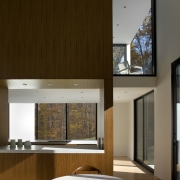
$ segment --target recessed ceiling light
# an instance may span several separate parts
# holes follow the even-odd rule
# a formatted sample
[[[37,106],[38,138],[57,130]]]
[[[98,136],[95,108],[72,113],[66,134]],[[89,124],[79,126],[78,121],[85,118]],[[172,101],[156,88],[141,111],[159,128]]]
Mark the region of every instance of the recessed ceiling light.
[[[126,8],[126,6],[123,6],[123,8]]]

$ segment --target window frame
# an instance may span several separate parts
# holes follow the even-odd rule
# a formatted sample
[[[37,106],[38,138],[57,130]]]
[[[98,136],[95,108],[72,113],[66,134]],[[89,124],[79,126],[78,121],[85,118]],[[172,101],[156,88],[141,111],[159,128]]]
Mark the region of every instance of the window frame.
[[[145,141],[146,141],[144,136],[145,134],[145,126],[147,122],[145,119],[145,103],[144,105],[145,98],[146,96],[152,93],[154,94],[154,90],[151,91],[138,98],[134,100],[134,160],[138,163],[142,165],[143,167],[147,169],[153,173],[154,173],[154,169],[149,166],[143,162],[145,157],[145,151],[144,153],[145,149],[144,147]],[[143,116],[142,114],[143,118],[143,130],[142,128],[143,134],[143,161],[139,160],[137,156],[138,156],[137,148],[138,146],[137,137],[138,139],[137,135],[138,133],[137,128],[138,130],[137,124],[138,126],[137,119],[137,107],[136,103],[138,100],[142,100],[143,102]]]

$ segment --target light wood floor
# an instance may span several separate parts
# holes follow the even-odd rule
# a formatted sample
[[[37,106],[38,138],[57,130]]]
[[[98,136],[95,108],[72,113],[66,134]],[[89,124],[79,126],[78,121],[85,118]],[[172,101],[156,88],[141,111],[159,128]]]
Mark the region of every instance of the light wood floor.
[[[153,174],[142,167],[135,162],[134,161],[130,161],[127,157],[114,157],[114,159],[113,164],[114,164],[113,168],[114,176],[123,178],[125,180],[159,180],[158,178],[153,175]]]

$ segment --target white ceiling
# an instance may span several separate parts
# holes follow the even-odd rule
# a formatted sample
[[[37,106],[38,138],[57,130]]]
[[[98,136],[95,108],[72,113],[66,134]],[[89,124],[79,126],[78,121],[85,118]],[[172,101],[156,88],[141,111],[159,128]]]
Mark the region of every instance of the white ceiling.
[[[151,0],[113,0],[113,43],[116,44],[127,44],[131,43],[132,40],[143,21],[145,17],[148,13],[150,9],[151,5]]]
[[[9,102],[13,103],[18,102],[24,103],[27,102],[53,102],[62,102],[60,103],[67,102],[99,102],[100,96],[100,90],[103,86],[102,80],[54,80],[50,79],[42,80],[25,80],[14,80],[0,81],[0,85],[8,87],[9,91]],[[132,40],[135,34],[142,23],[144,18],[147,14],[150,8],[151,4],[151,0],[113,0],[113,44],[129,44]],[[117,87],[113,89],[113,98],[114,102],[128,102],[146,93],[152,89],[148,88],[129,88]]]

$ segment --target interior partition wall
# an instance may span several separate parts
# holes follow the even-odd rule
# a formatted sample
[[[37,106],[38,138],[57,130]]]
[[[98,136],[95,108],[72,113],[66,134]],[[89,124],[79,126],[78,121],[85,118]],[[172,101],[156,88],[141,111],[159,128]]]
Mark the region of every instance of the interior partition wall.
[[[135,161],[136,161],[145,167],[153,172],[154,168],[154,91],[153,91],[140,97],[134,101],[135,122],[135,131],[134,129],[135,135],[135,141],[134,139],[135,145],[135,150],[134,157]]]
[[[90,164],[102,170],[104,174],[113,175],[113,91],[112,40],[112,0],[92,0],[88,1],[82,0],[40,0],[36,1],[32,0],[21,1],[17,0],[1,0],[0,7],[0,32],[3,36],[0,36],[0,53],[1,65],[0,80],[15,79],[74,79],[104,79],[103,113],[104,121],[104,153],[72,154],[53,154],[28,154],[8,153],[4,154],[0,153],[0,178],[5,180],[14,179],[38,180],[40,179],[47,180],[68,174],[78,167],[83,164]],[[1,145],[3,141],[8,142],[8,107],[4,110],[8,103],[7,98],[4,103],[3,109],[0,121],[0,125],[2,124],[3,131],[0,132]],[[7,83],[5,82],[5,86],[7,89]]]

